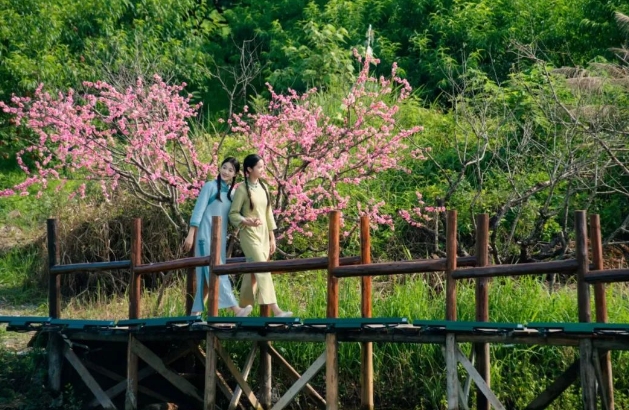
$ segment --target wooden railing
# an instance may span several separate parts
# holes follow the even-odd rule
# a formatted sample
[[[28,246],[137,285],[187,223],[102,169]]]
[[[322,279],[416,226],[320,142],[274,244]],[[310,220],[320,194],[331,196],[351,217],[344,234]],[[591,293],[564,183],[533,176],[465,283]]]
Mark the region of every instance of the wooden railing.
[[[444,271],[446,275],[446,308],[444,314],[446,320],[457,320],[457,280],[475,279],[475,321],[490,321],[488,298],[490,278],[497,277],[562,273],[577,273],[577,298],[576,305],[579,322],[590,322],[592,318],[590,302],[590,283],[594,286],[596,322],[607,322],[607,311],[605,295],[605,283],[629,281],[629,269],[603,269],[602,247],[599,215],[591,215],[589,240],[592,251],[591,264],[588,251],[588,233],[585,211],[575,212],[575,259],[519,264],[489,265],[489,219],[487,214],[477,215],[475,256],[457,257],[457,212],[452,210],[446,214],[446,257],[440,259],[371,263],[369,218],[360,218],[360,256],[340,257],[340,211],[332,211],[329,216],[328,256],[264,262],[244,262],[242,258],[227,259],[227,264],[220,264],[220,251],[222,244],[220,238],[221,217],[214,217],[210,256],[190,257],[169,261],[145,264],[141,263],[142,236],[140,219],[135,219],[133,223],[130,260],[60,265],[56,219],[48,219],[49,293],[49,317],[60,318],[60,276],[77,272],[130,269],[131,273],[129,299],[129,319],[140,318],[141,286],[142,275],[187,268],[187,314],[190,308],[188,303],[194,290],[192,268],[200,266],[209,266],[211,272],[207,308],[208,316],[218,316],[218,275],[259,273],[263,272],[284,273],[327,270],[327,294],[326,317],[337,318],[339,309],[339,278],[361,277],[361,317],[372,317],[372,277],[378,275],[393,275]],[[364,342],[361,352],[363,390],[362,395],[363,407],[373,408],[373,371],[371,342]],[[489,346],[486,342],[474,345],[477,361],[476,368],[485,379],[489,380]],[[602,370],[608,397],[614,398],[611,383],[611,365],[609,352],[603,352]],[[488,408],[483,395],[479,394],[479,408]],[[329,340],[328,346],[334,354],[335,340]],[[260,315],[268,316],[270,312],[263,308]]]

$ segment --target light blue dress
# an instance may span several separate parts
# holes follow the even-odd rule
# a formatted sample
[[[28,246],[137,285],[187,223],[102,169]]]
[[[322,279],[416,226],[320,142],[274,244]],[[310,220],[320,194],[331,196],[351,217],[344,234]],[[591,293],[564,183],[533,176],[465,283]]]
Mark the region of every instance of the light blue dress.
[[[199,195],[192,214],[190,225],[197,227],[195,246],[195,256],[208,256],[211,248],[212,216],[221,216],[221,252],[220,259],[221,263],[225,263],[226,257],[228,214],[232,203],[228,198],[229,186],[221,181],[221,201],[217,201],[217,183],[215,179],[205,183]],[[196,267],[197,287],[192,312],[199,312],[204,310],[203,299],[203,281],[209,285],[209,266]],[[219,280],[219,308],[227,308],[238,304],[234,296],[230,280],[227,275],[220,275]]]

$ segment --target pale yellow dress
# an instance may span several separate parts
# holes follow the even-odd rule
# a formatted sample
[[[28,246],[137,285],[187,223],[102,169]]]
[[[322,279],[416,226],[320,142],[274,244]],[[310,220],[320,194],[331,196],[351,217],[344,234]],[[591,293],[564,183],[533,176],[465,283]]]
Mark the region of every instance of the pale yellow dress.
[[[248,262],[260,262],[269,260],[270,246],[269,231],[277,228],[271,207],[267,205],[267,198],[264,188],[259,184],[249,184],[250,194],[254,204],[254,209],[250,210],[250,202],[247,192],[247,186],[243,181],[234,192],[229,217],[231,223],[238,228],[241,247]],[[256,295],[258,303],[263,305],[277,303],[271,272],[255,274],[255,283],[252,283],[252,274],[243,275],[240,293],[240,306],[253,305]],[[242,225],[243,218],[256,217],[263,223],[259,226],[253,227]]]

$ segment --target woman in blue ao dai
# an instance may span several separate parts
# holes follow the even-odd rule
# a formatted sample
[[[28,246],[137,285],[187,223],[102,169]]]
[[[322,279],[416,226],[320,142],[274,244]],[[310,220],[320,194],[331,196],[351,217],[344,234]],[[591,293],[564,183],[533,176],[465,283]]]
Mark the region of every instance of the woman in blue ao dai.
[[[196,202],[190,222],[190,228],[183,245],[184,251],[190,251],[194,242],[195,250],[195,256],[207,256],[210,252],[212,225],[212,216],[221,216],[221,253],[220,257],[221,263],[225,263],[228,220],[228,215],[232,200],[231,195],[236,176],[240,168],[238,160],[232,157],[228,157],[222,162],[219,174],[216,180],[206,182],[203,187]],[[228,308],[232,310],[236,316],[242,317],[250,315],[252,308],[251,304],[241,308],[235,298],[230,281],[228,276],[222,274],[219,278],[219,309]],[[200,315],[204,308],[204,283],[209,286],[209,266],[196,267],[197,288],[192,309],[192,315]]]

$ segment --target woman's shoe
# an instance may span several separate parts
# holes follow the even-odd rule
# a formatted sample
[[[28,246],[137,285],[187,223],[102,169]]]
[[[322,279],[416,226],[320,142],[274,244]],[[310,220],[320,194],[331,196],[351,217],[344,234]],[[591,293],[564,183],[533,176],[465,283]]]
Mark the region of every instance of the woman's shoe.
[[[278,314],[276,314],[273,316],[280,318],[291,317],[293,316],[293,312],[291,311],[284,311]]]
[[[246,317],[250,315],[252,311],[253,308],[252,305],[248,305],[245,307],[240,309],[240,310],[236,315],[236,317]]]

